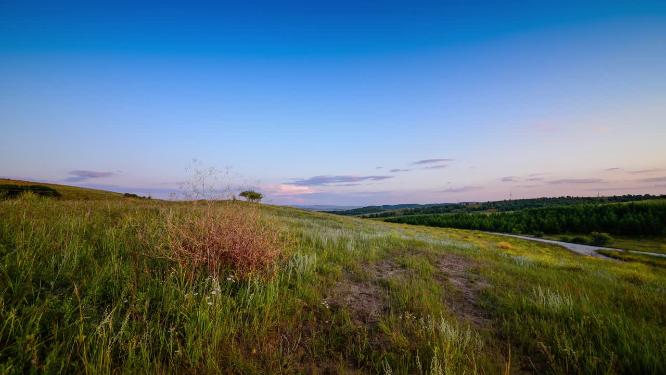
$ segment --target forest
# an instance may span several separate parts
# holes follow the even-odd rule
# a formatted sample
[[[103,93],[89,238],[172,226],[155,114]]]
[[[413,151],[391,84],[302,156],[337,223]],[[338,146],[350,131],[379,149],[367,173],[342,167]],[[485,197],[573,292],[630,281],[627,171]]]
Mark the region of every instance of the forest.
[[[348,216],[359,216],[369,218],[381,218],[405,215],[414,215],[448,213],[485,212],[501,212],[514,211],[532,208],[539,208],[588,204],[597,204],[631,202],[659,199],[666,199],[666,195],[646,195],[630,195],[595,197],[575,197],[571,196],[551,197],[480,202],[442,203],[417,205],[413,204],[370,206],[341,211],[332,211],[331,213]]]
[[[603,232],[620,235],[660,235],[666,233],[666,201],[662,200],[652,201],[608,204],[585,204],[540,208],[532,208],[510,212],[436,214],[408,215],[388,218],[384,221],[409,224],[479,230],[495,232],[536,234],[543,233],[547,234]]]

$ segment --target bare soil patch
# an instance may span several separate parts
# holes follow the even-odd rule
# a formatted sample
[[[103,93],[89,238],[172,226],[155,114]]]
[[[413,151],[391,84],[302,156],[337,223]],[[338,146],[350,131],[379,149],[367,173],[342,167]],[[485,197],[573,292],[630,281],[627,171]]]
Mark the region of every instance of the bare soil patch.
[[[347,308],[350,312],[354,323],[361,325],[373,325],[377,323],[388,308],[388,291],[384,288],[372,280],[386,280],[391,278],[400,277],[404,274],[406,270],[393,261],[384,259],[374,263],[369,264],[364,268],[367,272],[369,276],[369,280],[360,280],[356,278],[350,273],[346,273],[342,280],[336,284],[326,302],[333,307],[340,308]]]
[[[482,326],[488,323],[488,316],[479,304],[479,292],[489,285],[477,275],[471,272],[475,265],[472,261],[464,257],[453,254],[446,254],[438,258],[436,262],[437,266],[443,275],[442,282],[447,281],[452,284],[458,293],[451,295],[447,295],[446,302],[455,314],[461,318],[477,326]]]
[[[377,262],[371,264],[367,266],[367,271],[373,279],[385,280],[402,276],[406,273],[406,269],[401,266],[393,261],[388,259],[384,259]]]

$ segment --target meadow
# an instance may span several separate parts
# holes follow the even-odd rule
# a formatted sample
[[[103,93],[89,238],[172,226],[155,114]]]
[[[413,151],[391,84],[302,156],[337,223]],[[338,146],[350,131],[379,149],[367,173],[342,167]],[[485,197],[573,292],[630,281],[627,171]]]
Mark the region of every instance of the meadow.
[[[666,269],[642,263],[615,261],[579,256],[559,247],[466,230],[412,226],[243,202],[168,202],[134,199],[49,199],[28,194],[18,199],[0,201],[0,373],[332,373],[447,374],[548,373],[660,374],[666,372]]]

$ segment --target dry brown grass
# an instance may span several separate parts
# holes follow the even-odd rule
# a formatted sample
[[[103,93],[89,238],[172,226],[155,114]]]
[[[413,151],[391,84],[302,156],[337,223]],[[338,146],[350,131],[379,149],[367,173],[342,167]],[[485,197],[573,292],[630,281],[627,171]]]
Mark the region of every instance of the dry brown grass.
[[[497,245],[500,249],[505,249],[510,250],[508,249],[513,249],[513,247],[510,243],[502,241],[500,242],[498,242]]]
[[[242,279],[257,274],[266,275],[273,272],[275,263],[281,255],[284,246],[278,225],[264,216],[257,207],[237,202],[209,203],[200,204],[185,214],[170,213],[167,219],[167,232],[170,255],[193,278],[198,272],[205,271],[215,277],[225,271],[230,271]]]

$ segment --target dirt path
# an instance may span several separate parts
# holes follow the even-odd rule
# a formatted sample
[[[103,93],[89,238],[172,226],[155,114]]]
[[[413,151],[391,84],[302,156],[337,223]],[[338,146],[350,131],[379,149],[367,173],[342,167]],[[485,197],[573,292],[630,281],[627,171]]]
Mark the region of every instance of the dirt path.
[[[655,253],[651,252],[645,252],[604,247],[570,243],[559,241],[533,237],[493,232],[483,232],[486,233],[511,237],[528,240],[562,246],[567,249],[582,255],[592,256],[601,258],[610,259],[610,258],[596,252],[596,250],[605,250],[625,252],[633,253],[643,255],[647,255],[659,257],[666,257],[666,254]]]
[[[446,280],[452,284],[459,294],[452,300],[450,295],[447,303],[459,318],[466,320],[478,327],[486,325],[488,321],[487,315],[479,305],[478,300],[478,296],[481,290],[489,285],[479,277],[472,274],[471,269],[474,267],[471,261],[463,257],[452,254],[447,254],[439,257],[436,263],[439,269],[443,274]]]

